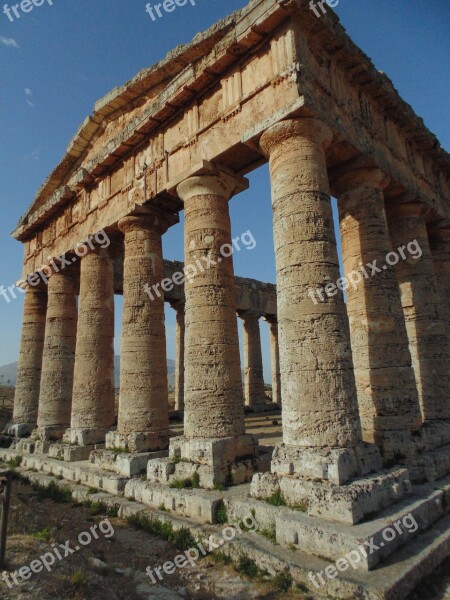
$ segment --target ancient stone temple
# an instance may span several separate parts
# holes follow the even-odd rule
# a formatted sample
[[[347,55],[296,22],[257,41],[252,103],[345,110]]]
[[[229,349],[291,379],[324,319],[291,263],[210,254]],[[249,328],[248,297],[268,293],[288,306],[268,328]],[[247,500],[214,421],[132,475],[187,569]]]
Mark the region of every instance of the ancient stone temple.
[[[357,573],[342,573],[324,582],[321,593],[364,598],[403,598],[415,583],[450,554],[450,401],[449,397],[450,329],[450,158],[390,82],[352,42],[331,10],[318,19],[305,0],[255,0],[99,101],[68,146],[66,154],[43,185],[13,235],[25,245],[22,284],[26,290],[20,362],[13,421],[8,430],[26,465],[157,508],[162,504],[195,522],[214,523],[217,504],[225,503],[229,518],[238,520],[252,511],[263,529],[273,529],[281,549],[254,542],[252,551],[261,564],[288,564],[295,581],[314,587],[308,576],[373,538],[380,540],[385,527],[412,514],[418,529],[401,532],[378,552],[361,557]],[[269,163],[277,286],[235,277],[232,253],[233,241],[228,202],[250,186],[245,175],[264,164]],[[263,411],[266,403],[262,367],[260,321],[270,324],[274,403],[282,407],[282,438],[269,455],[245,425],[245,410]],[[166,362],[165,301],[176,311],[177,339],[175,409],[185,415],[182,434],[171,435]],[[117,424],[114,403],[114,294],[123,294],[121,376]],[[184,264],[164,261],[162,238],[184,210]],[[343,267],[341,273],[330,197],[337,198]],[[181,492],[172,483],[194,477],[201,489]],[[244,331],[244,365],[239,357],[238,318]],[[286,560],[285,547],[294,545],[300,552]],[[382,575],[370,575],[382,558]]]

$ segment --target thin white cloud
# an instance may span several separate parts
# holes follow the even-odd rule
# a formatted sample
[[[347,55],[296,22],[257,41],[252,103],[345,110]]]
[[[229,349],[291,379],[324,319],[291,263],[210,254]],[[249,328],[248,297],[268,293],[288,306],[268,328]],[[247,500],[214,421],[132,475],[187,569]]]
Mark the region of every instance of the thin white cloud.
[[[19,47],[15,39],[13,38],[8,38],[0,35],[0,43],[6,46],[10,46],[15,48],[19,48]]]
[[[41,148],[39,147],[33,150],[30,154],[26,155],[22,158],[21,162],[38,161],[40,160],[41,156]]]
[[[28,106],[33,107],[34,107],[34,103],[32,102],[30,98],[33,96],[33,93],[31,89],[29,88],[25,88],[24,90],[25,94],[27,97],[26,102]]]

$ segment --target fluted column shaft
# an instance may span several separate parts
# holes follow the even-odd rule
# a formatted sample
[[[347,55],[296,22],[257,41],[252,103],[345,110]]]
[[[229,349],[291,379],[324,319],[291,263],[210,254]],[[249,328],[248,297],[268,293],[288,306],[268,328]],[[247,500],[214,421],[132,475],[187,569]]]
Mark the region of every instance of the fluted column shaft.
[[[39,287],[27,286],[24,305],[24,311],[21,342],[14,401],[13,424],[22,425],[22,433],[28,433],[36,426],[38,413],[41,374],[42,370],[42,361],[44,345],[47,304],[47,288],[41,283]]]
[[[450,419],[450,404],[448,397],[450,386],[450,377],[449,372],[450,362],[449,341],[445,327],[440,315],[440,304],[437,284],[422,205],[418,204],[405,204],[388,208],[388,219],[391,237],[394,248],[401,248],[407,259],[400,259],[396,266],[399,281],[409,343],[419,396],[422,416],[425,421],[440,419]]]
[[[180,411],[184,411],[184,367],[185,339],[185,324],[184,303],[173,303],[172,306],[176,312],[176,354],[175,377],[175,410]]]
[[[266,130],[261,139],[261,148],[269,156],[274,226],[274,236],[277,276],[277,295],[281,378],[283,394],[283,442],[290,446],[319,448],[324,447],[345,448],[360,442],[360,429],[347,314],[342,294],[337,294],[324,303],[315,303],[307,293],[312,289],[319,287],[327,276],[334,282],[339,278],[339,268],[332,214],[325,154],[325,149],[331,140],[331,131],[317,119],[302,118],[280,122]]]
[[[406,456],[410,450],[411,432],[419,427],[421,421],[418,398],[405,324],[395,266],[388,264],[387,257],[392,250],[385,213],[383,189],[387,178],[377,169],[359,169],[342,176],[336,183],[338,193],[344,269],[346,277],[351,281],[356,279],[351,272],[359,272],[358,282],[347,287],[347,308],[350,322],[351,338],[361,419],[365,439],[379,444],[385,460],[401,455]]]
[[[253,406],[265,403],[265,394],[261,345],[261,341],[259,319],[259,315],[255,313],[248,313],[240,312],[239,315],[243,322],[244,374],[244,388],[245,404],[248,406]]]
[[[203,264],[204,268],[198,270],[196,277],[188,277],[185,282],[185,425],[184,434],[186,438],[227,438],[241,436],[244,432],[244,412],[239,350],[233,260],[232,256],[222,256],[221,249],[224,244],[231,244],[231,229],[228,201],[237,188],[239,180],[231,175],[220,174],[191,177],[178,186],[178,193],[184,202],[185,214],[185,265]]]
[[[272,401],[280,406],[282,401],[281,394],[280,367],[279,349],[278,330],[278,322],[269,319],[270,340],[271,360],[272,382]]]
[[[169,439],[168,392],[164,306],[164,298],[162,294],[155,294],[152,298],[144,291],[146,286],[160,285],[164,277],[164,272],[161,236],[172,223],[169,216],[153,208],[152,213],[126,217],[119,222],[119,227],[125,235],[125,245],[122,328],[120,393],[117,435],[110,438],[116,440],[121,438],[119,445],[133,451],[144,451],[167,448]]]
[[[78,312],[77,308],[75,278],[69,270],[52,273],[48,283],[48,304],[47,308],[39,403],[38,420],[38,428],[41,439],[59,439],[70,424],[76,337]]]
[[[71,419],[71,435],[76,436],[79,444],[102,442],[109,427],[113,426],[115,419],[114,382],[114,295],[113,264],[107,249],[98,249],[89,253],[81,259],[80,276],[80,301],[77,334]],[[89,431],[76,433],[77,429]]]

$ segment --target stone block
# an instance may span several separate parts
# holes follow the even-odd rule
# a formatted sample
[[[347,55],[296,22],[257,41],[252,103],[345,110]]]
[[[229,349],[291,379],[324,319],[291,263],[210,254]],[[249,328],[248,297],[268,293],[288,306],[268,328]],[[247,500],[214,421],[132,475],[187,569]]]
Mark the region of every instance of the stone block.
[[[359,522],[367,516],[374,514],[396,502],[411,492],[411,485],[407,469],[398,469],[362,479],[354,480],[347,485],[338,486],[327,482],[310,481],[289,477],[280,477],[280,489],[289,506],[300,507],[310,515],[333,521],[354,524]]]
[[[70,428],[63,434],[63,442],[69,445],[78,446],[94,446],[95,444],[103,442],[109,430],[108,429],[92,428]]]
[[[62,442],[58,443],[51,444],[48,450],[49,457],[53,458],[67,462],[75,462],[80,461],[87,460],[94,446],[77,446],[69,445]]]
[[[36,426],[35,424],[29,424],[25,423],[19,424],[10,423],[5,426],[5,433],[10,436],[21,438],[30,436],[34,430]]]
[[[182,437],[172,438],[170,442],[170,457],[174,459],[181,459],[200,464],[205,464],[211,466],[216,466],[227,465],[235,461],[239,458],[257,457],[258,453],[258,441],[253,435],[244,435],[237,438],[225,438],[211,439],[198,438],[190,439]]]
[[[282,445],[276,447],[273,454],[271,467],[272,473],[281,476],[297,476],[302,478],[323,480],[332,482],[338,485],[342,484],[358,474],[358,462],[355,453],[350,449],[332,449],[293,447]]]
[[[151,451],[167,450],[169,443],[169,439],[165,436],[161,436],[148,432],[136,432],[128,434],[121,434],[116,431],[107,433],[105,441],[106,449],[111,450],[117,449],[127,451],[131,453],[143,453]]]
[[[146,472],[148,460],[164,457],[168,455],[168,451],[164,451],[132,454],[133,453],[121,453],[105,450],[93,450],[89,457],[89,461],[102,469],[108,470],[127,477],[132,477]]]

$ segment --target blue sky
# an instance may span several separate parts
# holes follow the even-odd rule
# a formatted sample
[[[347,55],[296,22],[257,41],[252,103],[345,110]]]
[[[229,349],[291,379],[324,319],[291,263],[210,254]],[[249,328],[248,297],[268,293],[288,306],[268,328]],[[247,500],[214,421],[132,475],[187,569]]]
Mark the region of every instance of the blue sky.
[[[76,0],[54,0],[52,5],[46,0],[44,4],[12,22],[0,11],[0,198],[1,206],[0,257],[0,285],[10,286],[21,274],[22,246],[9,235],[33,198],[36,190],[62,157],[71,138],[96,101],[113,88],[132,78],[139,70],[156,62],[178,44],[189,42],[195,34],[231,12],[246,5],[245,0],[196,0],[196,6],[186,5],[154,22],[146,12],[144,0]],[[353,40],[371,57],[377,68],[386,72],[402,96],[438,137],[445,148],[450,148],[450,120],[445,117],[449,99],[450,72],[448,68],[450,9],[448,0],[340,0],[335,10]],[[271,225],[270,191],[267,167],[250,174],[251,188],[230,203],[234,236],[251,229],[257,243],[256,249],[235,254],[236,274],[274,282],[275,274]],[[0,365],[15,361],[18,354],[22,316],[22,297],[8,304],[0,296]],[[163,238],[166,258],[181,260],[183,256],[181,222]],[[167,314],[168,356],[174,358],[174,315],[169,307]],[[262,324],[265,376],[270,380],[270,361],[267,326]],[[117,334],[120,334],[120,299],[117,303]]]

